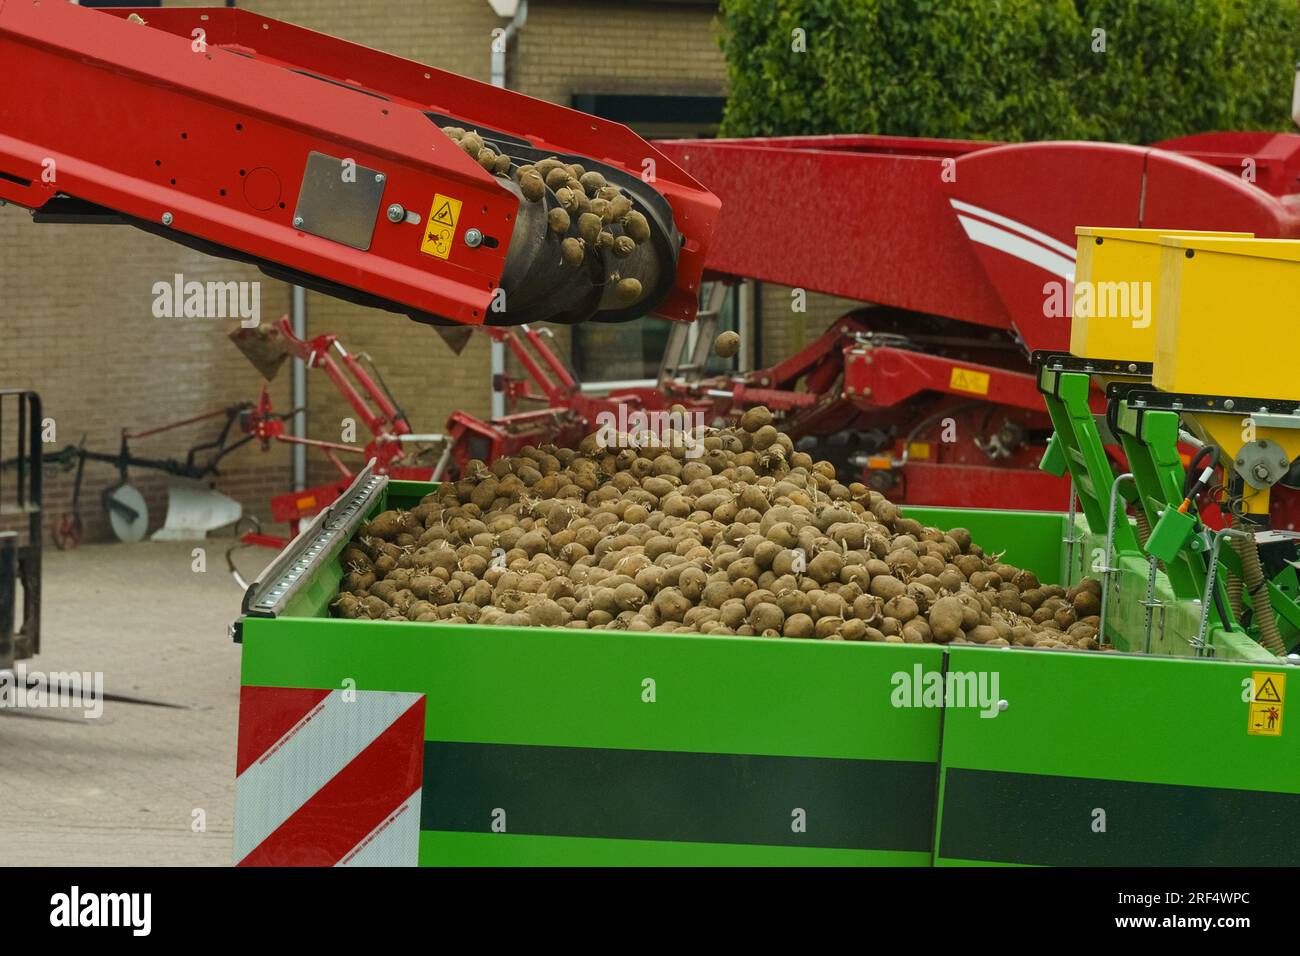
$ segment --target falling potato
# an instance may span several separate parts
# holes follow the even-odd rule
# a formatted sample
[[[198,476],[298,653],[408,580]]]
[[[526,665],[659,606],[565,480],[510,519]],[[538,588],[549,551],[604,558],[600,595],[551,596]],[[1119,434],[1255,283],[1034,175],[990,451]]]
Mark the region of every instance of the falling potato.
[[[640,300],[642,293],[642,284],[637,278],[627,277],[619,280],[615,286],[615,301],[622,306],[629,306]]]
[[[714,353],[721,358],[732,358],[738,353],[741,342],[740,336],[734,331],[727,330],[716,337],[714,344]]]

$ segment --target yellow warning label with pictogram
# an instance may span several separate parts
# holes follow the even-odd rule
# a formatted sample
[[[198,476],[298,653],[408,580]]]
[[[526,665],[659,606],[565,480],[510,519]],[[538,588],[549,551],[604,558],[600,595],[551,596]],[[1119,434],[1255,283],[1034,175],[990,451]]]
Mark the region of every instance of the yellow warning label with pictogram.
[[[1252,693],[1250,702],[1247,733],[1253,735],[1280,736],[1282,732],[1282,725],[1285,697],[1285,673],[1252,671]]]
[[[989,374],[970,369],[954,367],[951,373],[950,382],[950,387],[956,390],[979,395],[987,395],[989,390],[990,382]]]
[[[462,205],[461,201],[437,193],[432,204],[423,239],[420,247],[422,252],[445,260],[449,258],[450,250],[453,242]]]

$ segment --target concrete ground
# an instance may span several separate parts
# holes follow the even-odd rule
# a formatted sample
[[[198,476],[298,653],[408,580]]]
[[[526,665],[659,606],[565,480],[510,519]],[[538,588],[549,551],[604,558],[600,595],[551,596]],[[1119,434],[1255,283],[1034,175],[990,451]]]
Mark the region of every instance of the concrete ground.
[[[229,865],[231,857],[239,650],[227,637],[227,626],[238,614],[241,594],[224,567],[225,538],[207,541],[207,572],[194,572],[191,543],[88,544],[73,552],[45,551],[42,653],[27,663],[30,671],[103,671],[105,693],[175,704],[175,709],[107,700],[100,718],[88,720],[80,709],[0,709],[0,862],[18,865]],[[240,567],[254,573],[272,553],[244,551]]]

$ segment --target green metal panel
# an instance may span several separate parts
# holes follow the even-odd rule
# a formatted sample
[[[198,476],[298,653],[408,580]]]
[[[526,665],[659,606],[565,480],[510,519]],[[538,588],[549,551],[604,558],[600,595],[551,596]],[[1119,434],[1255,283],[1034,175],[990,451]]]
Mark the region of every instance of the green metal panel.
[[[1056,457],[1063,455],[1072,478],[1081,508],[1091,527],[1102,531],[1106,530],[1111,488],[1115,474],[1100,435],[1090,404],[1091,379],[1084,373],[1054,371],[1043,367],[1039,373],[1039,387],[1054,427],[1059,449]],[[1127,521],[1118,521],[1115,528],[1115,548],[1121,551],[1137,551],[1137,540]],[[1121,485],[1120,494],[1128,501],[1133,493],[1132,488]]]
[[[426,495],[431,493],[437,489],[439,482],[425,482],[406,480],[390,480],[386,490],[387,499],[395,506],[408,508],[417,503]]]
[[[694,866],[704,864],[715,866],[928,866],[929,855],[871,850],[845,850],[780,846],[756,846],[659,841],[545,837],[504,833],[493,834],[421,831],[419,857],[422,865],[473,866]]]
[[[473,837],[513,837],[494,846],[489,858],[513,862],[601,860],[611,839],[623,847],[623,862],[723,862],[733,859],[785,862],[925,864],[930,860],[940,713],[930,708],[894,708],[890,700],[894,674],[941,667],[940,647],[334,620],[283,618],[245,621],[242,684],[335,689],[351,678],[355,687],[426,694],[425,844],[424,863],[463,862],[462,849],[481,845]],[[506,807],[508,834],[491,833],[492,810]],[[806,831],[791,828],[796,809],[807,815]],[[654,702],[646,702],[647,679],[653,680]]]
[[[990,720],[975,709],[950,707],[945,710],[941,760],[942,790],[937,859],[940,864],[972,861],[1040,865],[1295,865],[1300,863],[1300,844],[1292,836],[1300,804],[1300,735],[1269,737],[1247,735],[1247,683],[1258,664],[1059,652],[1033,654],[959,647],[948,650],[949,672],[996,674],[997,692],[1008,708]]]
[[[946,530],[961,526],[969,530],[973,539],[988,553],[1003,552],[1006,561],[1033,572],[1043,583],[1056,583],[1062,579],[1062,543],[1066,526],[1064,515],[1050,512],[910,506],[903,508],[904,515],[926,525]]]

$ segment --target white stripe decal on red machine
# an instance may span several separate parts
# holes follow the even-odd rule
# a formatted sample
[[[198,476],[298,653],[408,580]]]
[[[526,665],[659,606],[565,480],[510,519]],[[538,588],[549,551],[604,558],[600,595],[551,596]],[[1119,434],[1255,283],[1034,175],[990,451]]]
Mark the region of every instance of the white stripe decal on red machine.
[[[963,212],[1026,237],[1073,260],[1076,256],[1076,250],[1066,243],[1061,242],[1047,234],[1026,225],[1018,221],[971,204],[950,197],[950,203],[959,213]]]
[[[346,867],[399,866],[414,866],[418,861],[421,789],[417,791],[409,798],[355,848],[342,858],[337,865]]]
[[[968,237],[974,242],[991,247],[1043,269],[1060,277],[1067,282],[1074,282],[1075,260],[1063,256],[1021,236],[973,218],[959,215],[958,218]]]
[[[236,778],[234,860],[241,861],[355,759],[422,698],[421,694],[379,691],[333,691],[320,705],[271,746]]]

